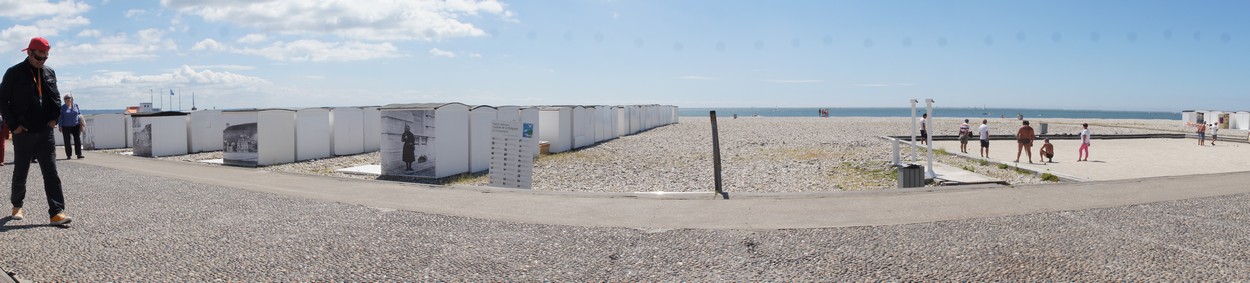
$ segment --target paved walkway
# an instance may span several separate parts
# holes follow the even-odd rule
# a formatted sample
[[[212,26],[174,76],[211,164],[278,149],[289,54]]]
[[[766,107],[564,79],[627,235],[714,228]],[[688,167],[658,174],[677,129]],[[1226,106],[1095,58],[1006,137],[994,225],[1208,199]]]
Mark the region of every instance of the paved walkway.
[[[1021,154],[1019,163],[1014,162],[1017,150],[1014,141],[1002,140],[991,141],[991,161],[1007,164],[1038,172],[1049,172],[1079,180],[1123,180],[1161,176],[1177,176],[1245,171],[1250,170],[1250,145],[1244,143],[1218,142],[1216,146],[1199,146],[1196,139],[1175,139],[1155,138],[1141,139],[1092,140],[1089,162],[1076,162],[1079,140],[1052,140],[1057,154],[1053,163],[1042,163],[1037,153],[1042,142],[1037,140],[1033,147],[1033,164],[1028,163],[1027,155]],[[934,141],[934,148],[945,148],[950,152],[958,154],[958,141]],[[969,154],[962,154],[975,159],[980,155],[970,146]]]
[[[82,163],[149,175],[262,192],[363,205],[373,207],[528,223],[604,227],[730,229],[773,229],[838,227],[900,224],[1111,207],[1154,202],[1245,193],[1250,193],[1250,186],[1241,186],[1250,176],[1250,172],[1095,182],[1021,186],[1010,189],[986,189],[994,186],[954,188],[921,188],[881,191],[796,194],[731,194],[731,200],[719,200],[711,194],[622,194],[547,192],[479,187],[443,187],[384,181],[366,181],[273,172],[255,169],[207,165],[106,154],[90,154]]]

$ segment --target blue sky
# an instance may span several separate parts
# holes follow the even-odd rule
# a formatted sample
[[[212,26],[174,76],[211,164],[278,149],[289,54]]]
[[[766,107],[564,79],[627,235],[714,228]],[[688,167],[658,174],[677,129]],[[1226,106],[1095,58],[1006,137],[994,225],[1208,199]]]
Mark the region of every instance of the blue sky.
[[[171,88],[183,95],[182,109],[189,109],[192,92],[199,108],[299,107],[365,105],[423,102],[457,102],[494,105],[605,104],[667,104],[690,107],[906,107],[908,98],[934,98],[940,107],[998,107],[1176,111],[1184,109],[1249,110],[1250,38],[1250,1],[618,1],[604,0],[488,1],[456,0],[438,1],[218,1],[196,0],[132,1],[34,1],[0,0],[0,49],[13,51],[0,57],[16,64],[25,57],[20,51],[33,36],[46,36],[54,46],[48,64],[59,72],[61,91],[74,93],[85,109],[116,109],[148,101],[152,93],[168,95]]]

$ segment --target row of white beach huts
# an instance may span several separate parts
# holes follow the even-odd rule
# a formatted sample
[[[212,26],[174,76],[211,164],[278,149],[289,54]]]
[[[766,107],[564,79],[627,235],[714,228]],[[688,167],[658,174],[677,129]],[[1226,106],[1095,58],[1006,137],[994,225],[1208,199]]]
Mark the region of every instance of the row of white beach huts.
[[[1198,110],[1186,110],[1182,112],[1182,120],[1186,126],[1190,126],[1200,124],[1213,124],[1222,129],[1229,129],[1250,130],[1250,111],[1220,111]]]
[[[533,136],[547,143],[549,152],[555,153],[582,148],[608,140],[678,122],[677,107],[664,105],[589,106],[577,105],[531,106],[472,106],[460,103],[425,103],[421,104],[396,104],[379,107],[350,107],[279,109],[204,110],[189,112],[166,112],[135,114],[96,114],[83,116],[88,126],[82,142],[87,149],[133,148],[134,155],[152,157],[215,151],[224,151],[224,165],[262,166],[378,151],[383,153],[383,174],[439,178],[467,172],[480,172],[490,169],[491,127],[493,121],[519,121],[533,126]],[[539,145],[535,142],[533,152],[539,152]]]

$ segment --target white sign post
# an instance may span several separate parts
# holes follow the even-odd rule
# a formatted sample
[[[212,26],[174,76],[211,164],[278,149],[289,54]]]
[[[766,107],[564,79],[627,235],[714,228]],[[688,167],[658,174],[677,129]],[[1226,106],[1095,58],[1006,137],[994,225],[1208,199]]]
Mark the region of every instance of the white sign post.
[[[503,121],[497,120],[492,123],[490,166],[489,171],[490,185],[497,187],[530,189],[532,185],[533,165],[535,154],[533,150],[537,147],[531,144],[537,142],[533,137],[534,128],[532,123],[523,123],[519,121]]]

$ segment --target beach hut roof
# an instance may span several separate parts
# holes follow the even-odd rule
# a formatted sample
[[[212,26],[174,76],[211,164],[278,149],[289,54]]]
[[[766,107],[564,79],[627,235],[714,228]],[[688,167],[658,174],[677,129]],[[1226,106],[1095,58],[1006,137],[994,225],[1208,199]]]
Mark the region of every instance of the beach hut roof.
[[[283,108],[251,108],[249,109],[236,109],[224,110],[223,112],[231,113],[244,112],[250,112],[273,111],[297,111],[293,109]]]
[[[150,117],[171,116],[185,116],[189,114],[187,112],[171,111],[164,111],[162,112],[143,113],[139,113],[129,114],[133,117]]]
[[[469,108],[469,105],[457,102],[452,102],[450,103],[422,103],[400,104],[390,104],[380,107],[379,110],[396,109],[436,109],[447,106],[452,105],[459,105],[464,107]]]
[[[495,109],[498,107],[494,107],[489,105],[476,105],[478,106],[473,106],[469,108],[472,110],[474,110],[480,108],[490,108]]]

